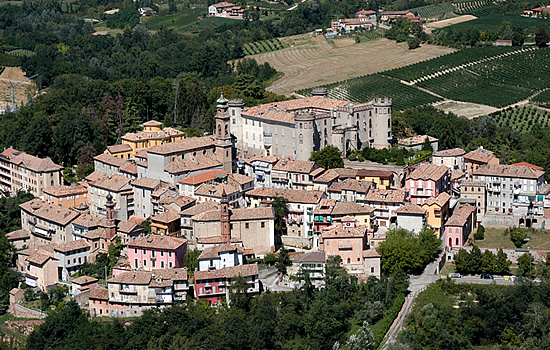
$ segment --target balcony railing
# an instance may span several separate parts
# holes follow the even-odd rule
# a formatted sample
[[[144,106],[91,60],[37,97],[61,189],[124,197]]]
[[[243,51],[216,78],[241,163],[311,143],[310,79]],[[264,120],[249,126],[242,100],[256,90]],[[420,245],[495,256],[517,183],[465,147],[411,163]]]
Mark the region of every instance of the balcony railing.
[[[264,133],[263,135],[264,141],[263,139],[264,145],[265,147],[269,147],[272,146],[273,141],[272,138],[272,134],[270,133]]]

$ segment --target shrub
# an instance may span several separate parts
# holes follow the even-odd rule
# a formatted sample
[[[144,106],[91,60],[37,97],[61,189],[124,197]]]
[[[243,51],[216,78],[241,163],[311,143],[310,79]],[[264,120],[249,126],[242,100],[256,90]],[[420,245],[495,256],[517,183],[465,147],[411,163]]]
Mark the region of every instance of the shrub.
[[[484,225],[480,225],[477,230],[475,234],[474,235],[474,239],[477,240],[482,240],[484,239],[484,235],[485,229],[483,226]]]

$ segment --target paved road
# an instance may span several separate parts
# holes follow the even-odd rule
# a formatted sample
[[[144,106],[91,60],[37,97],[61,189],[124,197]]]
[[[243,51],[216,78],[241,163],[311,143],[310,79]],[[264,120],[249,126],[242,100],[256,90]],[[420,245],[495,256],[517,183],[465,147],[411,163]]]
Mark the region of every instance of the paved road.
[[[279,285],[277,282],[281,274],[277,270],[275,267],[269,267],[259,271],[259,278],[263,285],[265,290],[276,292],[285,292],[292,291],[292,288]]]
[[[402,329],[404,321],[410,312],[414,303],[414,300],[419,293],[423,291],[426,287],[435,282],[442,277],[436,274],[437,270],[437,262],[433,262],[428,265],[422,274],[418,276],[413,276],[410,278],[409,293],[407,297],[400,313],[386,336],[386,340],[383,346],[383,350],[390,344],[394,343]],[[514,282],[509,280],[507,281],[501,277],[497,277],[494,279],[481,279],[479,275],[475,275],[473,276],[466,276],[454,279],[458,283],[485,284],[490,284],[494,283],[498,285],[513,285]]]

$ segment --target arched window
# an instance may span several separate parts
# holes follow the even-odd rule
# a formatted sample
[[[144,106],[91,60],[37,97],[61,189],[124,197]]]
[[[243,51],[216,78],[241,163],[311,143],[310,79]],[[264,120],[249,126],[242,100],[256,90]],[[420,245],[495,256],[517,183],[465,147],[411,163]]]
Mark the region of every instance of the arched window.
[[[452,247],[452,238],[449,238],[449,246]]]
[[[226,123],[225,128],[225,136],[228,136],[229,132],[229,127]]]
[[[350,264],[351,261],[349,257],[347,260],[348,265],[349,264]]]
[[[388,119],[387,125],[388,123],[388,128],[391,128],[391,119]]]
[[[301,133],[299,136],[299,143],[302,144],[303,144],[303,136]]]
[[[372,119],[369,119],[369,128],[372,128]]]
[[[459,238],[455,238],[457,239],[455,240],[457,247],[459,244]]]
[[[218,124],[218,135],[221,136],[221,124]]]

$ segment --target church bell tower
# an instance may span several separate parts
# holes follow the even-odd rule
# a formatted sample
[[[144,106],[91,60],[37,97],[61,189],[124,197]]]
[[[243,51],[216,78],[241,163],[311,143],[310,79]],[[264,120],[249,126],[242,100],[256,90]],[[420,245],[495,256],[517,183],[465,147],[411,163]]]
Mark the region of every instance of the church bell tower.
[[[233,157],[232,140],[230,130],[230,117],[228,111],[228,100],[224,96],[222,91],[221,95],[217,102],[216,128],[215,133],[217,139],[216,150],[217,160],[222,163],[222,169],[232,174],[233,162]]]

